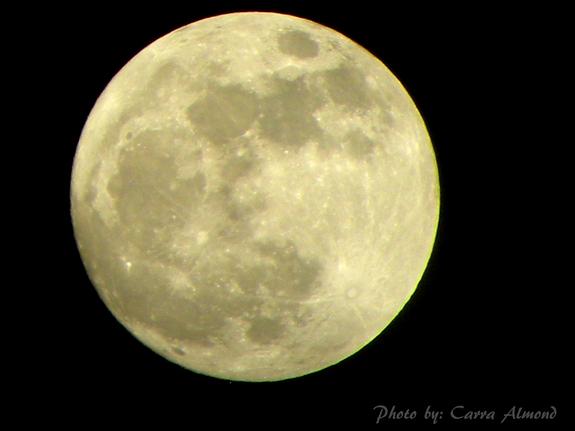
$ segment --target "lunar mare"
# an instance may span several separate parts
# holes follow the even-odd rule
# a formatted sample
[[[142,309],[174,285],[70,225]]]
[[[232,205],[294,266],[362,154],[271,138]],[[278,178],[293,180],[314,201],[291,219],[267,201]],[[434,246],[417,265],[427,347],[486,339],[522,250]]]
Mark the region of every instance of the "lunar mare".
[[[361,349],[386,327],[414,292],[430,257],[438,221],[439,189],[435,155],[423,121],[403,86],[377,58],[341,34],[313,22],[287,15],[254,12],[223,15],[193,23],[162,37],[141,51],[115,76],[98,99],[82,131],[73,168],[71,198],[74,231],[83,262],[96,289],[115,317],[142,342],[169,360],[194,371],[220,378],[250,381],[279,380],[301,376],[331,366]]]

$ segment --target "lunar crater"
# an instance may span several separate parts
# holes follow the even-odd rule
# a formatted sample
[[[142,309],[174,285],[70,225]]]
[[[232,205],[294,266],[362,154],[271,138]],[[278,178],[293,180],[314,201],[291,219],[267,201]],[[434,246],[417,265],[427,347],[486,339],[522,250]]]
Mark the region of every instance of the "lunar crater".
[[[289,30],[279,35],[278,42],[279,48],[283,53],[303,59],[315,57],[319,54],[319,46],[317,42],[315,42],[309,33],[299,30]]]

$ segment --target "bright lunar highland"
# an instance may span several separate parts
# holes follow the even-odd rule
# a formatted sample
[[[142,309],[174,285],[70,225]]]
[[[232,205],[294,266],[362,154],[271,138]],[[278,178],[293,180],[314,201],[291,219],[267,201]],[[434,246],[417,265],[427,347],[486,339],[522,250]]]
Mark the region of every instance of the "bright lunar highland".
[[[142,50],[117,73],[98,99],[84,127],[74,161],[71,188],[72,217],[78,248],[92,283],[113,315],[137,338],[163,357],[195,372],[232,380],[267,381],[298,377],[338,363],[370,342],[388,325],[412,295],[430,258],[438,222],[439,188],[435,155],[422,118],[403,86],[376,57],[340,33],[310,21],[287,15],[257,12],[228,14],[195,22],[166,35]]]

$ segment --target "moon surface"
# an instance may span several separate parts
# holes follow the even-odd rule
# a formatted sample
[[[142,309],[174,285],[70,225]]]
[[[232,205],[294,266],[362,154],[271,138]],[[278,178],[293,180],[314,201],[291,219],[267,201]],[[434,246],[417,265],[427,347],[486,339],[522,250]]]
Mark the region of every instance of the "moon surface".
[[[374,339],[394,318],[414,292],[430,257],[438,223],[439,185],[434,152],[423,121],[409,95],[392,73],[373,55],[338,32],[307,20],[282,14],[253,12],[222,15],[193,23],[152,42],[123,67],[100,95],[83,129],[74,162],[71,187],[72,218],[76,240],[89,277],[109,310],[135,337],[166,359],[199,373],[232,380],[271,381],[297,377],[326,368],[350,356]]]

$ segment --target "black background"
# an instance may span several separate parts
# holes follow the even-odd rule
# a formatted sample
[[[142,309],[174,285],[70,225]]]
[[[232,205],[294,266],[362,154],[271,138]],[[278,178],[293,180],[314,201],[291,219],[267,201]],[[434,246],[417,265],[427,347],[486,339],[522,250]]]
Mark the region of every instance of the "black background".
[[[449,409],[460,404],[471,410],[495,410],[498,420],[513,405],[531,409],[548,409],[552,404],[559,409],[557,423],[568,418],[569,410],[564,393],[572,376],[566,356],[573,337],[567,331],[567,313],[561,309],[571,285],[561,273],[570,255],[557,245],[567,241],[562,227],[569,213],[560,203],[572,198],[558,186],[568,183],[569,171],[564,169],[569,137],[558,132],[563,109],[559,59],[568,54],[564,11],[548,6],[502,6],[488,4],[442,7],[405,2],[400,7],[389,2],[349,2],[345,4],[309,1],[261,2],[234,1],[191,2],[107,3],[30,7],[30,27],[34,27],[34,63],[43,70],[41,82],[34,82],[45,94],[43,138],[35,145],[50,148],[39,160],[44,178],[57,182],[35,190],[53,224],[45,229],[55,236],[46,242],[49,272],[27,270],[40,287],[39,304],[45,312],[34,333],[36,352],[27,373],[34,375],[20,400],[42,408],[41,419],[57,423],[123,420],[127,424],[156,419],[178,423],[184,429],[212,426],[274,428],[283,424],[348,425],[360,430],[375,425],[375,405],[418,410],[418,419],[406,422],[426,424],[422,416],[426,405],[445,412],[443,422],[450,422]],[[168,32],[196,20],[222,13],[245,10],[276,11],[304,17],[334,28],[367,48],[387,65],[408,90],[426,122],[436,153],[440,173],[442,206],[437,240],[430,263],[413,298],[383,334],[353,357],[323,371],[294,380],[255,384],[225,381],[194,374],[159,357],[136,340],[109,313],[88,280],[74,242],[69,212],[69,185],[73,156],[84,123],[98,95],[118,70],[145,46]],[[402,421],[385,421],[384,427]]]

